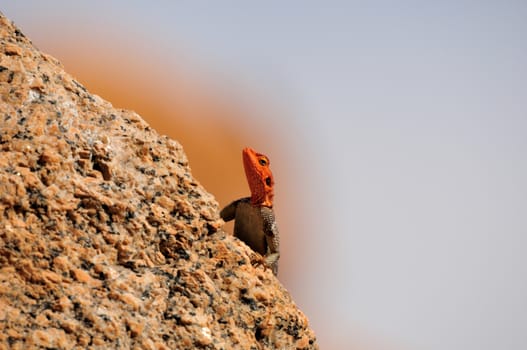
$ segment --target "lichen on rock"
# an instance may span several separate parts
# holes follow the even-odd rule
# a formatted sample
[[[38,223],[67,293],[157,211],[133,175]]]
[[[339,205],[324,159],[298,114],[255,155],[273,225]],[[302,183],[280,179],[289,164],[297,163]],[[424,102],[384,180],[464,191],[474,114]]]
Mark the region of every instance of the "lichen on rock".
[[[0,14],[0,349],[52,348],[63,349],[102,348],[186,349],[317,349],[316,340],[306,318],[271,272],[251,265],[251,250],[235,238],[222,231],[217,202],[192,176],[187,159],[180,144],[157,133],[134,112],[112,108],[111,104],[92,94],[65,72],[57,60],[39,51],[10,21]]]

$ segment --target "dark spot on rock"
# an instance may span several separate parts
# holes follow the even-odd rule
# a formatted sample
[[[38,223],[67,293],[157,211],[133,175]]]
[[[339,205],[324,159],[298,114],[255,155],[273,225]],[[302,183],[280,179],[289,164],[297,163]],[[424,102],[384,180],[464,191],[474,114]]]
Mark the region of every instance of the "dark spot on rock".
[[[81,268],[88,271],[92,269],[94,265],[92,265],[94,264],[88,261],[83,259],[82,261],[81,259]]]
[[[50,251],[50,256],[53,258],[57,257],[62,253],[62,249],[58,248],[51,248]]]
[[[102,160],[98,157],[95,157],[93,163],[93,169],[99,171],[102,175],[104,180],[107,181],[111,180],[112,176],[110,166],[106,162]]]
[[[256,327],[255,334],[255,338],[259,343],[264,337],[262,332],[264,330],[260,327]]]
[[[190,257],[190,255],[185,249],[181,248],[177,248],[175,251],[179,256],[181,259],[188,260]]]
[[[25,38],[25,36],[19,29],[15,29],[15,31],[14,32],[17,37],[21,38]]]
[[[240,299],[243,304],[249,305],[250,309],[253,311],[259,310],[258,309],[258,305],[255,299],[249,297],[243,296]]]

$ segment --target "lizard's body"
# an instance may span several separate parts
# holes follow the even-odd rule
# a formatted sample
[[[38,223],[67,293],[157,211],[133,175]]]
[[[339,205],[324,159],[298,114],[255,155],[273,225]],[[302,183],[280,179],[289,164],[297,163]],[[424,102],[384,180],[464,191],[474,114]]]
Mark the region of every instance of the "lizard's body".
[[[245,148],[243,152],[244,167],[251,192],[251,197],[242,198],[235,201],[225,207],[220,213],[220,215],[224,221],[235,220],[234,229],[234,235],[243,241],[256,252],[260,254],[264,257],[264,263],[271,268],[275,276],[278,270],[279,248],[279,233],[276,225],[275,216],[272,208],[273,200],[273,187],[274,183],[272,174],[269,168],[269,161],[267,157],[249,148]]]

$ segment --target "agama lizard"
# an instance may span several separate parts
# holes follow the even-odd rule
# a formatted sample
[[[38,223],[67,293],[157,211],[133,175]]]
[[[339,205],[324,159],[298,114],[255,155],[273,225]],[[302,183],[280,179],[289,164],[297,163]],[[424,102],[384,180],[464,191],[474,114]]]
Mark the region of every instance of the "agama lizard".
[[[279,247],[279,234],[275,220],[273,208],[273,201],[274,193],[273,191],[274,181],[272,173],[269,167],[270,162],[267,156],[259,153],[252,149],[247,147],[242,152],[243,163],[247,180],[251,193],[251,197],[242,198],[235,201],[226,206],[220,213],[221,218],[225,221],[235,220],[234,227],[234,235],[246,243],[246,244],[263,257],[262,261],[266,266],[270,267],[276,276],[278,271]]]

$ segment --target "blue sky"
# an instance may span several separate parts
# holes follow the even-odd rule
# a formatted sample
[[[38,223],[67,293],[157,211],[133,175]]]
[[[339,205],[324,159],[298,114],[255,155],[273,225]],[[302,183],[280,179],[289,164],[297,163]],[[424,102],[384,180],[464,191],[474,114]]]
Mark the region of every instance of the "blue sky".
[[[95,38],[106,35],[142,50],[151,50],[153,61],[157,55],[187,55],[188,65],[197,65],[235,87],[248,90],[282,108],[286,112],[268,115],[264,121],[281,147],[287,147],[295,162],[275,162],[275,173],[298,173],[298,184],[289,185],[307,194],[302,197],[306,234],[301,239],[308,257],[292,283],[292,293],[309,317],[323,344],[344,344],[364,330],[393,344],[424,349],[514,349],[527,348],[527,183],[527,3],[519,1],[368,1],[276,1],[254,2],[161,1],[155,2],[127,1],[90,2],[86,1],[7,1],[0,10],[24,29],[44,52],[46,40],[75,40],[96,23],[102,34],[92,33]]]

